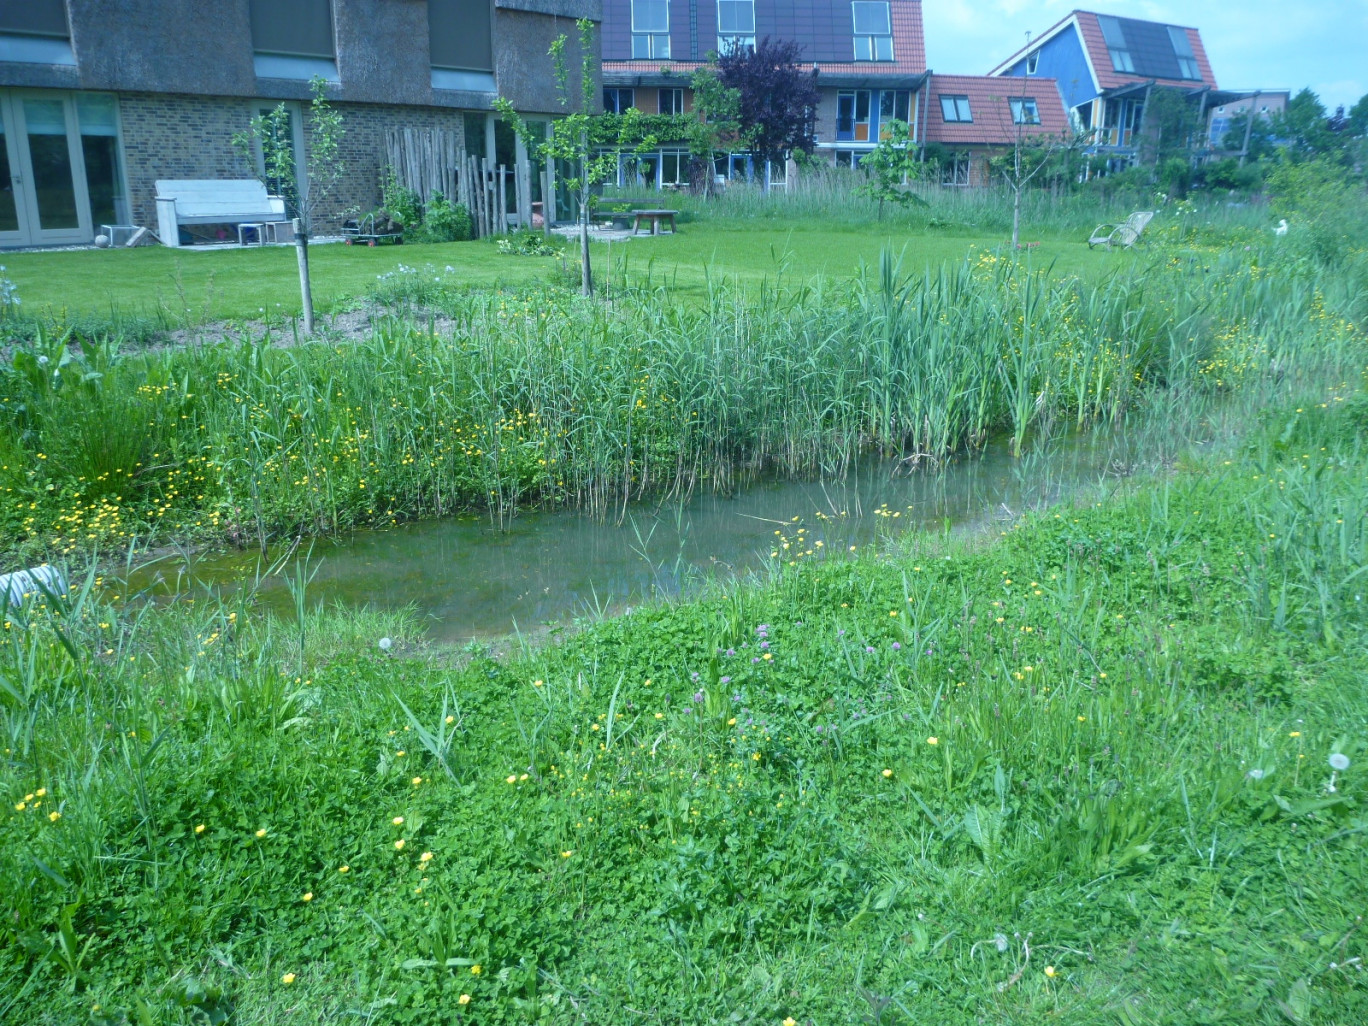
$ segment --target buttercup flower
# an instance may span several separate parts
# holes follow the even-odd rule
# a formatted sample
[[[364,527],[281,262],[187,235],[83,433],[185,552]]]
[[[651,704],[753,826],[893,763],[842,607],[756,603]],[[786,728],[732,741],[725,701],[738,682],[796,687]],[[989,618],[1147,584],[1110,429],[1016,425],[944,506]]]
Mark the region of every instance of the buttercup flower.
[[[267,835],[267,831],[264,827],[255,831],[255,836],[259,839],[265,838]]]
[[[398,851],[402,851],[406,844],[405,840],[401,838],[394,842],[394,848]]]
[[[282,976],[282,983],[286,985],[290,985],[294,983],[296,979],[296,974],[292,973],[287,973]]]
[[[301,898],[302,901],[306,903],[312,901],[314,896],[312,892],[306,892]]]
[[[466,1005],[470,1003],[472,997],[467,993],[462,993],[458,999],[458,1004],[462,1005]]]
[[[1044,970],[1045,975],[1050,978],[1056,977],[1057,973],[1055,967],[1051,965],[1047,965]]]
[[[885,768],[882,772],[882,776],[885,778],[890,778],[893,774],[893,770]]]
[[[939,741],[938,737],[934,736],[927,737],[927,743],[930,745],[938,745]]]
[[[404,816],[396,816],[391,820],[392,824],[398,826],[404,823]]]

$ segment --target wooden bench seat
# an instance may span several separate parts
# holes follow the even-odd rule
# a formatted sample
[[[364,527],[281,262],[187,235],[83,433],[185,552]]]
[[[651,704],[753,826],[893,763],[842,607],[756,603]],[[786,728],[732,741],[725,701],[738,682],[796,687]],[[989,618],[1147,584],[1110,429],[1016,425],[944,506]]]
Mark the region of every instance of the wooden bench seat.
[[[269,196],[263,183],[254,179],[244,180],[156,180],[156,200],[159,238],[164,245],[175,247],[180,246],[179,231],[181,225],[217,224],[272,223],[286,221],[284,197]]]

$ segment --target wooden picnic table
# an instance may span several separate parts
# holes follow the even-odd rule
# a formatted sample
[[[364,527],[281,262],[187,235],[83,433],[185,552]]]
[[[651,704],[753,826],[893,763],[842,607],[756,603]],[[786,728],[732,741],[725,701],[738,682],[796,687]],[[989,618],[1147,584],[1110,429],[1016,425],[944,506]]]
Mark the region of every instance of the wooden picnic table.
[[[650,234],[655,235],[660,234],[661,222],[668,219],[671,234],[677,233],[676,218],[678,211],[666,209],[646,209],[633,211],[634,220],[633,235],[638,234],[644,221],[649,221],[651,229]]]

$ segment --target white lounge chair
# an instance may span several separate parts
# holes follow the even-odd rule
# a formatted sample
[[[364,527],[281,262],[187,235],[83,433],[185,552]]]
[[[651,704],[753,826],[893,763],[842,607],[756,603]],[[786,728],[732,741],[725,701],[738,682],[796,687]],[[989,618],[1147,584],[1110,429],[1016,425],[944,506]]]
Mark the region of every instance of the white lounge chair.
[[[1092,233],[1088,241],[1089,249],[1101,244],[1109,250],[1114,246],[1129,248],[1138,241],[1145,228],[1154,215],[1155,211],[1137,211],[1128,216],[1124,221],[1118,224],[1100,224]]]

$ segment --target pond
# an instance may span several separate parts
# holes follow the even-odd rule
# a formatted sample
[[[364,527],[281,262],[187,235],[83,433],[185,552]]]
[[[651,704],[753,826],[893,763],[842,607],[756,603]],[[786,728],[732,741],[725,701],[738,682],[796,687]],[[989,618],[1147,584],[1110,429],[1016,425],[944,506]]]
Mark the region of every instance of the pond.
[[[502,530],[485,518],[467,517],[419,522],[384,530],[360,531],[302,546],[290,560],[306,559],[308,602],[397,609],[412,605],[426,621],[431,641],[454,645],[623,609],[654,597],[679,594],[709,578],[730,578],[763,568],[768,562],[844,557],[911,531],[975,527],[1060,498],[1125,464],[1124,438],[1099,431],[1058,439],[1048,451],[1012,459],[1004,439],[989,445],[981,454],[940,468],[871,460],[839,482],[759,481],[731,496],[699,494],[680,504],[630,507],[622,522],[605,522],[571,512],[522,513]],[[252,583],[266,566],[257,553],[222,553],[160,562],[136,571],[127,583],[130,592],[165,595],[205,586],[224,594]],[[284,572],[260,578],[257,602],[290,617],[295,606],[283,574],[293,573],[287,560]]]

